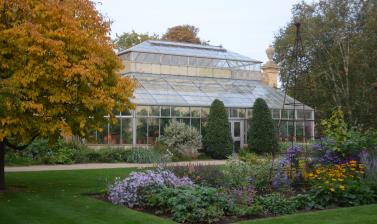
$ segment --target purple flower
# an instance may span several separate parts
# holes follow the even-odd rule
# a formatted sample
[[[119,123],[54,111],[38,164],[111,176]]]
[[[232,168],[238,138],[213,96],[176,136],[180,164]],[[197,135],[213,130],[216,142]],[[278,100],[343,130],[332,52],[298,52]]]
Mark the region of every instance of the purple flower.
[[[159,168],[155,171],[149,170],[145,172],[132,172],[128,177],[123,180],[116,178],[115,183],[109,187],[108,195],[108,199],[114,204],[125,205],[131,208],[141,205],[143,198],[142,190],[144,190],[148,187],[171,187],[190,186],[194,184],[190,179],[186,177],[180,178],[174,175],[172,172]]]

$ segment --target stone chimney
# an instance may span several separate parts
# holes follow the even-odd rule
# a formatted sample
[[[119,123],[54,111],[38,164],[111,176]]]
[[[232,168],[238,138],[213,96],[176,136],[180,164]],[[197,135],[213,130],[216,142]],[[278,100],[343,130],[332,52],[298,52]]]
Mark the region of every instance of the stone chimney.
[[[266,50],[267,58],[268,56],[268,61],[261,66],[262,72],[262,82],[271,87],[276,88],[277,88],[277,80],[279,72],[279,68],[277,64],[272,60],[275,51],[273,47],[270,45]]]

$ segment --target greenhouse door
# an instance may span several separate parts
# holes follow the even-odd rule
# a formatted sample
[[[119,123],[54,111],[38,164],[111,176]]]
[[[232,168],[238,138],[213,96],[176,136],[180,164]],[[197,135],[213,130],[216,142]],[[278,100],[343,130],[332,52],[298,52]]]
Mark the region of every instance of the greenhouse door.
[[[242,120],[231,120],[230,119],[229,124],[231,130],[231,134],[233,141],[233,152],[234,152],[238,153],[240,149],[244,144],[244,132],[243,134],[244,128],[244,121]]]

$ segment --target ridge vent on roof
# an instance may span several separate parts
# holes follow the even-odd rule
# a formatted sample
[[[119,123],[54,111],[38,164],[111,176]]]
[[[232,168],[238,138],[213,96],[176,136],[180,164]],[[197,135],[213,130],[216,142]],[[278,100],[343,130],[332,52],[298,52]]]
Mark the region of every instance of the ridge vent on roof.
[[[166,46],[171,47],[191,48],[194,49],[202,49],[216,51],[227,52],[227,50],[220,45],[221,46],[206,45],[194,44],[186,43],[174,42],[166,41],[148,40],[152,45]]]

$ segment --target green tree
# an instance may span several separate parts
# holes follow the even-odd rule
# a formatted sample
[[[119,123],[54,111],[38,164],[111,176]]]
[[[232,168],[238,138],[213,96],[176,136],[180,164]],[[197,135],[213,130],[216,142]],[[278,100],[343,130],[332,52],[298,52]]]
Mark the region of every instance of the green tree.
[[[150,34],[148,33],[136,33],[133,29],[132,32],[128,33],[129,32],[124,32],[124,33],[118,36],[117,34],[116,38],[113,41],[117,50],[120,51],[127,49],[133,46],[141,43],[147,40],[156,40],[160,39],[159,35],[157,34],[148,35]]]
[[[275,40],[275,46],[276,52],[275,61],[281,65],[281,80],[285,88],[291,96],[296,88],[296,98],[306,104],[316,108],[316,120],[324,119],[330,116],[334,106],[339,107],[343,110],[348,125],[366,128],[377,127],[377,106],[376,93],[371,84],[377,81],[377,66],[375,62],[377,58],[377,52],[372,49],[377,49],[377,5],[375,0],[362,1],[358,0],[326,0],[308,4],[304,2],[298,4],[293,7],[293,18],[287,26],[281,29]],[[294,21],[301,21],[302,32],[303,50],[301,70],[298,75],[296,84],[291,80],[287,80],[288,74],[293,74],[295,65],[293,47],[295,35]]]
[[[93,129],[101,130],[102,123],[107,122],[105,115],[111,114],[113,110],[123,111],[125,107],[133,107],[129,100],[133,93],[136,84],[131,80],[120,76],[119,71],[122,67],[122,63],[115,53],[109,36],[110,24],[98,13],[93,2],[88,0],[53,0],[45,1],[23,0],[0,0],[0,151],[0,189],[5,189],[4,164],[5,146],[20,150],[24,148],[38,136],[42,138],[47,138],[52,142],[60,137],[73,135],[83,137],[88,136]]]
[[[197,44],[201,44],[201,42],[202,42],[198,36],[199,28],[196,27],[191,25],[180,25],[169,28],[168,28],[167,32],[162,36],[162,39],[165,40],[179,42],[183,42]]]
[[[207,154],[213,158],[218,159],[223,159],[232,154],[233,142],[228,121],[228,115],[225,109],[223,102],[217,99],[211,104],[208,120],[207,126],[205,128],[205,135],[203,139],[203,146],[204,144],[206,154]]]
[[[278,146],[276,132],[273,122],[271,113],[266,103],[262,98],[257,98],[253,106],[253,113],[252,117],[249,121],[248,140],[248,144],[249,150],[253,151],[257,153],[275,153]]]

